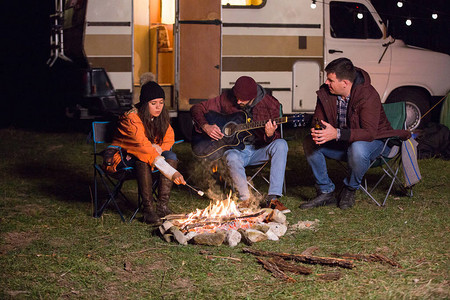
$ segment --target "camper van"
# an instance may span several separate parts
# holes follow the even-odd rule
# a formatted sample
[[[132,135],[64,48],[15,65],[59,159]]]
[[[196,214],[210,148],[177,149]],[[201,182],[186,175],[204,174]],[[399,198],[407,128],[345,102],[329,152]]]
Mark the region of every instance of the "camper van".
[[[114,89],[133,94],[135,102],[139,93],[139,79],[142,74],[149,72],[153,73],[156,81],[166,90],[166,102],[170,107],[172,116],[176,116],[185,135],[189,136],[192,124],[189,112],[191,106],[219,94],[222,90],[231,88],[238,76],[249,75],[270,92],[282,103],[284,114],[313,113],[316,101],[316,91],[325,80],[324,67],[331,61],[340,57],[347,57],[370,74],[373,85],[379,93],[383,102],[407,101],[407,128],[414,129],[429,116],[422,117],[436,101],[450,90],[450,55],[410,46],[388,35],[386,26],[369,0],[207,0],[108,0],[67,0],[65,9],[79,7],[87,2],[84,26],[84,54],[91,67],[100,67],[106,70]]]

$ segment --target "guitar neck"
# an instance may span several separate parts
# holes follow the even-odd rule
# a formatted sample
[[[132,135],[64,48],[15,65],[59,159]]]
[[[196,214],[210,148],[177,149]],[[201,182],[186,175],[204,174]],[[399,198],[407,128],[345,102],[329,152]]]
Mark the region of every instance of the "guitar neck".
[[[237,131],[241,131],[250,130],[258,128],[264,127],[265,125],[269,120],[265,120],[261,121],[256,121],[243,124],[239,124],[238,127]],[[274,119],[271,121],[275,121],[277,125],[280,124],[288,122],[288,117],[282,117]]]

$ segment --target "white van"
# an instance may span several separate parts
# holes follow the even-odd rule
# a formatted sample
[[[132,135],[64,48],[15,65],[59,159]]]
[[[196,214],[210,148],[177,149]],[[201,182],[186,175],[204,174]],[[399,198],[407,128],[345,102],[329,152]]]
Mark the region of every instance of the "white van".
[[[154,73],[158,82],[165,88],[173,116],[177,116],[184,134],[189,136],[191,125],[189,110],[192,105],[218,95],[221,90],[231,88],[240,75],[250,75],[264,87],[271,90],[273,94],[283,105],[284,114],[313,112],[316,101],[315,92],[324,81],[324,66],[336,58],[347,57],[370,74],[372,83],[379,93],[383,102],[407,101],[408,128],[417,127],[423,114],[428,111],[436,97],[444,96],[450,89],[450,55],[409,46],[403,42],[386,35],[387,28],[369,0],[324,0],[320,1],[304,0],[144,0],[137,1],[127,0],[89,0],[87,8],[84,39],[85,54],[92,67],[105,67],[115,88],[128,91],[136,96],[139,92],[139,76],[146,72]],[[71,4],[84,1],[70,0]]]

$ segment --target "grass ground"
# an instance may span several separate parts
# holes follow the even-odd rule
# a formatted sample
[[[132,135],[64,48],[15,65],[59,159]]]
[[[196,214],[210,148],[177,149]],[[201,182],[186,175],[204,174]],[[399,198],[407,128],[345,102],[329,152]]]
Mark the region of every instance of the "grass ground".
[[[290,149],[286,174],[287,194],[281,200],[293,211],[286,216],[290,224],[308,220],[319,220],[316,230],[291,231],[277,242],[266,241],[250,246],[255,249],[299,254],[313,245],[320,249],[313,254],[323,256],[341,253],[382,254],[400,263],[402,269],[380,263],[356,261],[353,270],[313,265],[313,274],[308,276],[290,274],[297,282],[287,283],[275,278],[260,265],[253,256],[242,252],[244,245],[212,247],[194,245],[184,246],[166,243],[152,232],[152,228],[138,220],[123,224],[114,209],[107,209],[101,218],[92,218],[92,151],[84,133],[53,133],[16,129],[1,129],[0,134],[0,259],[0,299],[289,299],[446,299],[450,298],[449,232],[450,162],[438,159],[420,160],[423,179],[414,189],[414,197],[390,196],[384,208],[377,207],[362,192],[358,192],[356,207],[345,212],[335,207],[326,207],[303,211],[297,207],[304,200],[314,196],[313,181],[300,146],[304,131],[287,131]],[[172,196],[172,207],[175,212],[188,212],[208,206],[209,200],[201,197],[184,187],[175,187]],[[208,178],[210,174],[193,174],[199,165],[192,159],[189,143],[183,143],[175,149],[182,161],[180,169],[193,185],[204,188],[199,178]],[[336,281],[319,280],[318,274],[340,272],[343,277]],[[331,176],[338,184],[344,176],[338,165],[331,164]],[[136,184],[130,181],[124,188],[129,195],[136,197]],[[378,175],[378,171],[370,170],[368,178]],[[124,210],[129,215],[132,209]]]

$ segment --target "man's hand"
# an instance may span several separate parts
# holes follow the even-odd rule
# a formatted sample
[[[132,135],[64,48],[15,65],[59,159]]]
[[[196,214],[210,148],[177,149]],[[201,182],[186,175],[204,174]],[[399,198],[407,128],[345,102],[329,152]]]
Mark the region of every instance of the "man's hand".
[[[272,137],[274,134],[274,133],[278,126],[277,125],[275,121],[273,121],[269,120],[265,125],[265,133],[268,137]]]
[[[183,176],[177,171],[177,172],[173,174],[172,179],[175,184],[179,185],[180,184],[184,184],[182,185],[186,184],[186,181],[185,181]]]
[[[321,123],[326,127],[318,131],[317,129],[311,128],[311,135],[314,142],[319,145],[323,144],[331,140],[335,140],[337,137],[337,132],[336,128],[335,128],[328,123],[322,120],[321,119]]]
[[[223,134],[218,126],[214,124],[213,125],[207,124],[206,124],[202,126],[202,130],[209,136],[214,140],[218,140],[222,138],[223,138],[224,134]]]

